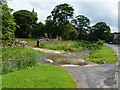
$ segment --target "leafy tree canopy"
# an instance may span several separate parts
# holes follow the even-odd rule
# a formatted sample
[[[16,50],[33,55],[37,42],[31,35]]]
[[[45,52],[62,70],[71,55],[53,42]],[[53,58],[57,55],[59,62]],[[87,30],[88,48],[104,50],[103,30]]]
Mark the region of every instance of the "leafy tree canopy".
[[[76,29],[70,24],[68,24],[64,26],[64,32],[62,36],[63,39],[66,40],[76,40],[78,36]]]
[[[37,19],[37,15],[29,11],[25,10],[21,10],[16,12],[12,15],[14,15],[15,21],[19,26],[21,28],[17,28],[17,30],[15,32],[16,37],[31,37],[32,34],[31,34],[34,27],[36,26],[38,18]]]
[[[60,26],[62,24],[67,24],[68,23],[68,19],[72,17],[74,12],[74,10],[72,6],[68,4],[64,3],[66,4],[61,4],[56,6],[52,11],[52,13],[51,11],[53,18],[54,23],[55,22],[57,26]]]
[[[7,4],[6,1],[7,0],[0,0],[0,5],[3,4]]]
[[[55,30],[55,25],[52,19],[52,18],[51,14],[50,17],[49,15],[45,21],[45,31],[47,34],[49,38],[55,38],[57,35],[57,30]]]
[[[3,40],[10,40],[10,41],[14,39],[14,32],[16,28],[16,23],[15,23],[13,18],[14,18],[12,14],[10,13],[14,10],[10,8],[9,8],[7,4],[6,3],[2,3],[0,6],[1,7],[3,8],[0,10],[0,11],[2,14],[2,36]]]
[[[39,22],[36,26],[32,32],[32,36],[35,37],[40,37],[45,36],[44,24],[41,22]]]
[[[99,22],[95,24],[92,28],[92,33],[94,37],[93,40],[97,41],[98,39],[102,40],[106,40],[105,41],[109,39],[110,37],[110,27],[104,22]]]
[[[64,25],[68,24],[69,23],[69,19],[73,17],[74,11],[73,7],[70,5],[65,3],[63,4],[58,5],[52,10],[51,14],[52,13],[51,17],[55,26],[56,33],[55,36],[62,36],[63,32],[64,33],[63,29]]]
[[[78,39],[82,40],[83,38],[81,37],[86,36],[84,35],[88,33],[87,32],[89,29],[90,22],[89,18],[86,17],[82,15],[79,15],[75,17],[76,18],[71,21],[74,26],[77,30],[79,35]]]

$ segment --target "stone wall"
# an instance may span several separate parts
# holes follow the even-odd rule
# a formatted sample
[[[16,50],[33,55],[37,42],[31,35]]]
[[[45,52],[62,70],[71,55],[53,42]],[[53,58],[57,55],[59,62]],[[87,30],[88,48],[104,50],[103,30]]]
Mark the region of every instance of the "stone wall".
[[[15,40],[12,45],[12,47],[20,47],[27,48],[28,46],[28,42],[20,40]]]
[[[55,41],[62,40],[61,38],[51,39],[47,38],[43,38],[38,40],[37,41],[37,46],[39,46],[45,43],[51,43]]]

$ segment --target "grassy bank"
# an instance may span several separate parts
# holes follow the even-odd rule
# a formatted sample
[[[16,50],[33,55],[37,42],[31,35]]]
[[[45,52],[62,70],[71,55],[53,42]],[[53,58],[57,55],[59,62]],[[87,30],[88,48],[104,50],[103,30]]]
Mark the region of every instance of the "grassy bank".
[[[36,46],[37,40],[39,39],[33,38],[16,38],[16,40],[20,40],[27,41],[28,42],[28,46],[33,47],[31,46]]]
[[[57,42],[50,43],[46,43],[39,46],[39,48],[45,48],[50,49],[57,50],[70,51],[68,50],[75,51],[82,51],[83,50],[82,46],[76,44],[78,43],[74,41],[55,41]]]
[[[34,50],[30,48],[22,48],[18,47],[20,48],[16,47],[18,48],[3,48],[2,51],[2,63],[1,62],[0,65],[2,64],[2,73],[0,71],[0,75],[10,73],[18,70],[25,69],[25,68],[35,66],[37,63],[36,59],[36,55],[42,54],[44,53],[36,50]]]
[[[75,88],[76,84],[75,82],[70,76],[68,72],[63,70],[64,69],[56,66],[48,65],[40,65],[35,67],[34,67],[23,70],[18,71],[4,75],[2,77],[3,82],[2,80],[3,89],[4,88]]]
[[[2,57],[3,61],[9,59],[17,59],[22,58],[29,57],[37,55],[44,53],[36,50],[34,50],[30,48],[20,48],[16,47],[18,48],[3,48],[2,51]]]
[[[116,62],[117,58],[117,55],[113,49],[107,46],[101,46],[101,48],[97,50],[92,50],[90,55],[89,56],[81,57],[84,59],[88,61],[90,61],[100,64],[108,64]]]

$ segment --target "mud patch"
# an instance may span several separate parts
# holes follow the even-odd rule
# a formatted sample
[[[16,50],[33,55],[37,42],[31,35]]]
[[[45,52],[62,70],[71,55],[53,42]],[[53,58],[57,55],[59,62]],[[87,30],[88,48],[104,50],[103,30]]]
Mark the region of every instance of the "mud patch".
[[[59,53],[60,54],[56,53],[49,53],[38,55],[37,58],[38,62],[45,61],[45,62],[49,60],[52,60],[53,62],[49,64],[56,65],[64,65],[68,64],[73,65],[81,65],[79,66],[88,65],[90,63],[92,63],[87,61],[86,61],[80,58],[81,57],[85,56],[90,54],[90,50],[87,50],[87,49],[83,51],[73,52]]]

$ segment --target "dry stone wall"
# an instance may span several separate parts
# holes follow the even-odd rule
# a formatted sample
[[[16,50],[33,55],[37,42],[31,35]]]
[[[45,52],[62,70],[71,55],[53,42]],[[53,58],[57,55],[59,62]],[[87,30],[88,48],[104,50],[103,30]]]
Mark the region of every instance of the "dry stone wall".
[[[28,42],[20,40],[15,40],[12,45],[12,47],[20,47],[27,48],[28,46]]]
[[[55,41],[62,40],[61,38],[51,39],[47,38],[43,38],[38,40],[37,41],[37,46],[39,46],[46,43],[51,43]]]

